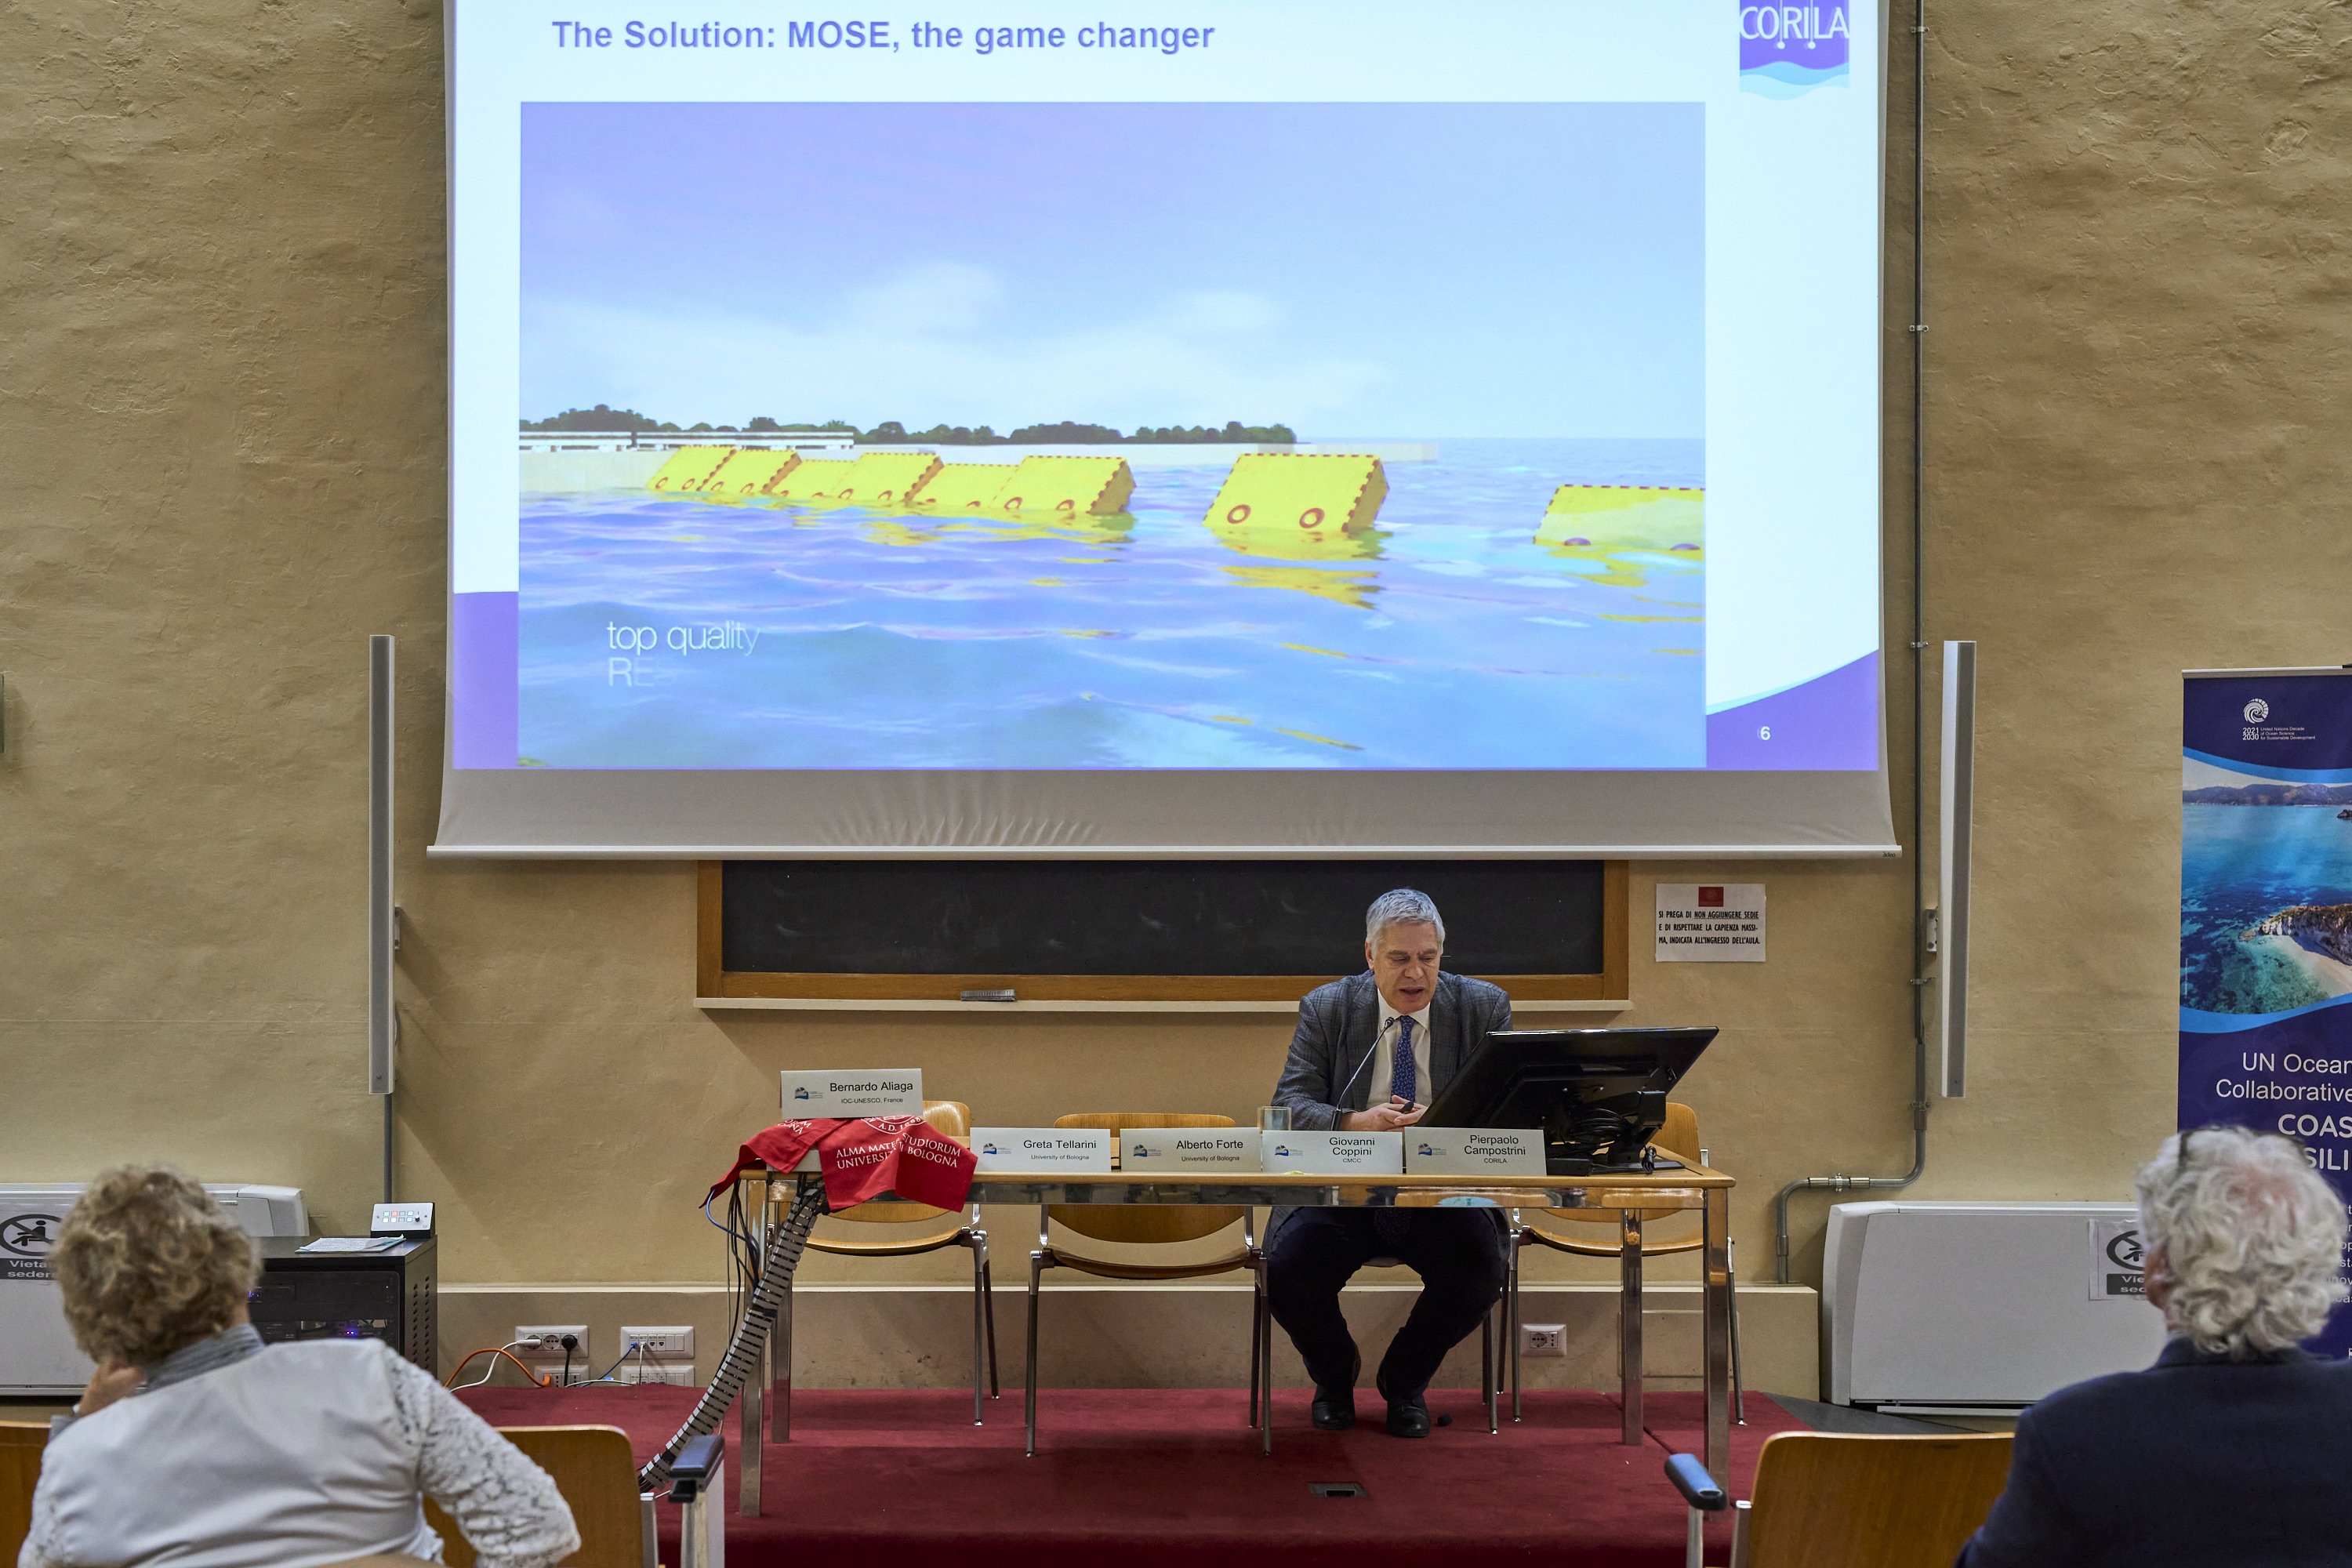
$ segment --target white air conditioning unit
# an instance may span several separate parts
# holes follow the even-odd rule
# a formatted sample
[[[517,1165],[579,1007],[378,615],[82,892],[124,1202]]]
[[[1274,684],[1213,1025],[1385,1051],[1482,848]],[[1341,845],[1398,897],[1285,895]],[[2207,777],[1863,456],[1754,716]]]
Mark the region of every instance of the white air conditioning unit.
[[[2019,1409],[2074,1382],[2151,1364],[2167,1339],[2162,1319],[2141,1297],[2137,1210],[2130,1205],[2091,1203],[1941,1203],[1888,1201],[1833,1205],[1830,1211],[1822,1298],[1824,1353],[1832,1403],[1925,1413]]]
[[[46,1258],[63,1217],[80,1195],[82,1184],[0,1184],[0,1395],[79,1394],[93,1367],[74,1344],[63,1316],[60,1294],[48,1271]],[[284,1186],[206,1184],[207,1190],[248,1233],[267,1237],[309,1235],[309,1221],[300,1189]]]

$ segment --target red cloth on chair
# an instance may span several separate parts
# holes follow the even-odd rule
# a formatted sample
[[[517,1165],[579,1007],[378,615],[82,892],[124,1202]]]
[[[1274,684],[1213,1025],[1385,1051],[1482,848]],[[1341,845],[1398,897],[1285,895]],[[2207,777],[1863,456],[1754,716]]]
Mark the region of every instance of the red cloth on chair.
[[[814,1147],[825,1186],[828,1207],[837,1211],[887,1194],[944,1209],[958,1209],[965,1202],[977,1157],[967,1148],[941,1135],[918,1116],[788,1121],[768,1128],[740,1146],[735,1165],[709,1190],[713,1199],[745,1169],[759,1163],[778,1171],[791,1171]]]

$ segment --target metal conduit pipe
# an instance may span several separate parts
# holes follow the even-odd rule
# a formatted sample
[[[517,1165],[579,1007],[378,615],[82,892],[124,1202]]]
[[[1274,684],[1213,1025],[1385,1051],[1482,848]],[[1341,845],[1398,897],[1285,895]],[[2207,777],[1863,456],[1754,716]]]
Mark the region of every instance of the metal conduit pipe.
[[[823,1186],[812,1184],[798,1193],[785,1218],[766,1232],[761,1253],[759,1277],[747,1300],[742,1318],[709,1384],[686,1422],[639,1473],[640,1490],[656,1490],[667,1486],[673,1462],[690,1441],[716,1430],[742,1387],[760,1375],[760,1355],[778,1319],[784,1296],[816,1219],[826,1210]]]
[[[1835,1175],[1801,1177],[1784,1185],[1776,1195],[1776,1280],[1789,1283],[1790,1246],[1789,1207],[1792,1194],[1801,1191],[1891,1190],[1909,1186],[1923,1175],[1927,1160],[1927,912],[1924,869],[1925,680],[1927,644],[1924,621],[1925,540],[1924,380],[1925,321],[1924,174],[1927,37],[1924,0],[1914,0],[1915,100],[1913,247],[1913,308],[1908,330],[1911,340],[1913,574],[1911,615],[1913,760],[1912,776],[1913,963],[1909,984],[1913,1012],[1914,1092],[1911,1105],[1915,1156],[1909,1172],[1898,1177]]]

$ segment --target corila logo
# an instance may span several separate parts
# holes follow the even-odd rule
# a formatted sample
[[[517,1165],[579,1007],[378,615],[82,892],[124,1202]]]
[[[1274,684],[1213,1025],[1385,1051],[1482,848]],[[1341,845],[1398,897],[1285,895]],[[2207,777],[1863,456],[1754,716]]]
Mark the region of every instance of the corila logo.
[[[994,1156],[999,1152],[997,1146],[991,1140],[982,1145],[982,1152],[988,1155]]]
[[[805,1086],[796,1086],[793,1092],[794,1100],[806,1100],[812,1098],[810,1091]]]
[[[2257,698],[2248,702],[2242,710],[2244,721],[2251,724],[2259,724],[2269,718],[2270,710],[2266,700]]]
[[[1276,1158],[1288,1158],[1292,1152],[1286,1145],[1277,1143],[1273,1152]]]
[[[1139,1142],[1133,1147],[1130,1157],[1135,1158],[1150,1158],[1150,1152],[1146,1145]]]
[[[1801,5],[1741,5],[1738,11],[1742,89],[1777,98],[1794,98],[1830,82],[1843,84],[1848,79],[1851,47],[1850,0],[1826,0]]]
[[[1417,1155],[1423,1156],[1434,1157],[1435,1152],[1426,1142],[1419,1143],[1416,1149]]]

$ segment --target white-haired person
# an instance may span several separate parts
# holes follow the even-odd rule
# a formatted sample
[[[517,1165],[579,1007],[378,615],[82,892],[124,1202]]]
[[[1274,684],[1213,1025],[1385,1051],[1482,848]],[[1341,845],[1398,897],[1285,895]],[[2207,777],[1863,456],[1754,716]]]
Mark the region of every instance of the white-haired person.
[[[373,1339],[263,1344],[246,1306],[260,1270],[254,1241],[197,1184],[167,1167],[124,1166],[100,1174],[65,1217],[49,1258],[75,1341],[98,1365],[71,1418],[50,1436],[18,1568],[308,1568],[379,1554],[439,1561],[442,1543],[421,1512],[426,1495],[448,1510],[487,1568],[546,1568],[579,1549],[574,1520],[551,1479],[423,1371]]]
[[[1267,1257],[1269,1308],[1298,1350],[1315,1386],[1309,1418],[1321,1430],[1344,1430],[1356,1423],[1353,1394],[1362,1359],[1338,1302],[1348,1279],[1374,1258],[1392,1258],[1419,1274],[1423,1288],[1376,1369],[1375,1388],[1386,1403],[1386,1431],[1400,1437],[1424,1438],[1432,1426],[1424,1392],[1447,1352],[1482,1322],[1502,1290],[1507,1258],[1500,1210],[1475,1208],[1339,1208],[1283,1206],[1269,1218]],[[1300,1130],[1393,1131],[1412,1127],[1488,1033],[1511,1028],[1510,999],[1497,986],[1441,970],[1445,928],[1433,900],[1419,890],[1399,888],[1376,898],[1366,913],[1365,971],[1318,988],[1302,1000],[1296,1033],[1274,1095]]]
[[[2173,1334],[2153,1368],[2089,1380],[2052,1394],[2020,1418],[2006,1489],[1958,1561],[1967,1568],[2068,1568],[2073,1565],[2259,1568],[2352,1563],[2352,1361],[2314,1358],[2298,1346],[2320,1329],[2337,1296],[2347,1209],[2290,1139],[2236,1127],[2210,1127],[2171,1137],[2137,1178],[2147,1295]]]

